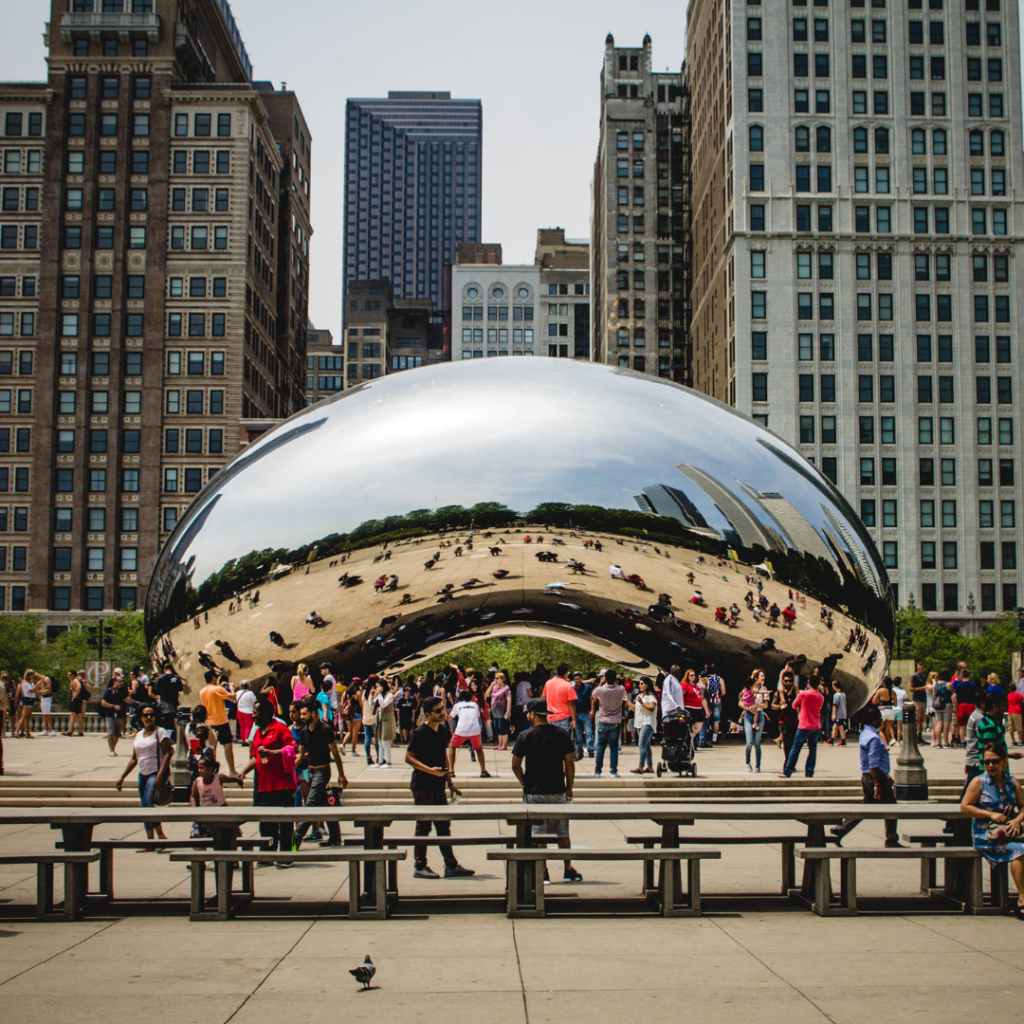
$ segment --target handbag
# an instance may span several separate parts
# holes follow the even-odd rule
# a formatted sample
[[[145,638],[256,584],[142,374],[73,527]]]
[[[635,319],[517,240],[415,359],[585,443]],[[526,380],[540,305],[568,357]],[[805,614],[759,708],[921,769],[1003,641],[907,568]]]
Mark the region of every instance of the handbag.
[[[1017,809],[1014,804],[1008,803],[1002,808],[1001,813],[1008,819],[1007,823],[991,823],[987,826],[986,833],[987,841],[992,844],[1005,844],[1019,838],[1012,835],[1008,832],[1008,821],[1013,819],[1017,813]]]

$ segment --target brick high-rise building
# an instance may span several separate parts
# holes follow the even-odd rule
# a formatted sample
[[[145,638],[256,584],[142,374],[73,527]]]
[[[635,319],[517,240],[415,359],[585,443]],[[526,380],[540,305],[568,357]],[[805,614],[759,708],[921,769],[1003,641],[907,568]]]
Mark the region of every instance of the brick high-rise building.
[[[187,504],[253,433],[241,423],[278,419],[304,405],[309,236],[310,136],[294,94],[252,81],[252,67],[227,0],[53,0],[46,36],[48,76],[42,83],[0,85],[0,519],[0,609],[38,613],[55,630],[79,613],[140,605],[157,552]]]
[[[481,236],[482,154],[482,107],[479,100],[452,99],[448,92],[389,92],[387,99],[349,99],[346,104],[344,291],[355,281],[389,279],[395,299],[431,299],[437,311],[445,308],[444,266],[454,263],[459,242],[478,242]]]
[[[689,0],[686,65],[691,94],[693,169],[693,246],[692,337],[694,386],[751,415],[800,449],[847,496],[875,540],[902,604],[913,603],[951,625],[974,629],[1020,603],[1023,562],[1017,512],[1024,500],[1021,427],[1021,327],[1024,286],[1016,256],[1023,257],[1024,209],[1018,5],[1007,0],[910,0],[896,4],[850,0],[798,4]]]
[[[593,360],[689,383],[688,350],[690,273],[689,254],[689,123],[688,98],[682,72],[654,72],[651,65],[651,38],[646,35],[640,48],[616,47],[609,33],[601,76],[600,136],[592,186],[591,273]]]

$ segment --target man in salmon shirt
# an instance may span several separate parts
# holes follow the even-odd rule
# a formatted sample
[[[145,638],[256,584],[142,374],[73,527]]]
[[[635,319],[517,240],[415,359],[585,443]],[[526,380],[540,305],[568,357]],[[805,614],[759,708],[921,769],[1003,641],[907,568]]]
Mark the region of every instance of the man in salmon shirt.
[[[568,679],[569,669],[567,664],[558,664],[555,675],[545,683],[542,696],[546,700],[548,709],[548,724],[561,728],[575,735],[577,720],[576,706],[577,694],[574,684]]]
[[[221,684],[216,683],[214,675],[210,671],[207,675],[207,685],[202,688],[199,694],[200,701],[207,710],[206,724],[216,739],[212,745],[215,755],[217,743],[221,744],[231,774],[236,775],[233,753],[233,737],[225,703],[236,699],[226,677],[221,677]]]
[[[807,677],[800,677],[798,685],[799,692],[793,701],[792,707],[798,712],[798,726],[793,744],[783,770],[778,775],[785,778],[790,777],[794,772],[800,752],[805,742],[808,746],[808,753],[805,768],[805,777],[813,777],[816,761],[816,750],[820,732],[820,713],[825,699],[816,687],[809,686]]]
[[[254,795],[254,805],[292,808],[295,804],[296,777],[294,770],[295,741],[289,728],[274,717],[274,710],[269,701],[261,700],[257,703],[255,718],[257,729],[251,742],[252,758],[240,774],[242,780],[252,770],[257,769],[257,791]],[[272,839],[272,848],[285,852],[292,850],[293,822],[260,823],[260,835]],[[286,756],[285,747],[291,747],[291,760]]]

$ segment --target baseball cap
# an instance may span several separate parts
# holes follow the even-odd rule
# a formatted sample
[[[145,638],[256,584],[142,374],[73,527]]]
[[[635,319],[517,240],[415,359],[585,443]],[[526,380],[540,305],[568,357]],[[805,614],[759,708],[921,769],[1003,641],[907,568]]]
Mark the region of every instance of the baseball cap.
[[[547,702],[544,698],[534,698],[527,703],[527,711],[546,718],[549,714]]]
[[[331,665],[327,662],[322,662],[319,667],[322,668],[331,669]]]

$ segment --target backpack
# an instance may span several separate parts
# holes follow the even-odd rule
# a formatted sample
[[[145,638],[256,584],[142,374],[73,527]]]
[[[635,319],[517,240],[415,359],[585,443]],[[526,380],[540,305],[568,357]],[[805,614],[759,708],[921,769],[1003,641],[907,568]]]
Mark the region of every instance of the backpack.
[[[707,685],[707,694],[709,703],[719,703],[721,698],[721,692],[720,677],[713,675],[708,678]]]
[[[80,696],[85,700],[89,700],[91,697],[91,690],[87,682],[80,680]]]
[[[949,693],[947,684],[944,682],[935,682],[933,692],[933,710],[943,711],[949,704]]]

